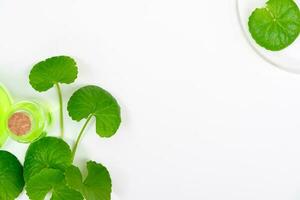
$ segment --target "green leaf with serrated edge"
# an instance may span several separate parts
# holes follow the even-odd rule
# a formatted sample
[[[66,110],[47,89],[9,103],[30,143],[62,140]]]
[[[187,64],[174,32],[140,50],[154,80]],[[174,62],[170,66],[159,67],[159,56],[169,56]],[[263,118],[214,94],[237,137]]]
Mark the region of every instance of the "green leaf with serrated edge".
[[[59,56],[55,57],[49,58],[36,64],[32,69],[30,73],[29,78],[30,83],[34,89],[40,92],[45,91],[46,91],[54,86],[54,84],[58,83],[62,83],[69,84],[75,81],[77,77],[78,71],[75,60],[73,58],[66,56]]]
[[[103,166],[102,165],[95,162],[90,161],[87,163],[88,175],[83,183],[82,178],[82,176],[80,171],[77,167],[73,166],[72,166],[67,169],[65,174],[67,183],[70,187],[82,193],[84,196],[86,200],[109,200],[111,199],[112,185],[110,175],[107,169]]]
[[[298,7],[296,3],[292,0],[269,0],[264,8],[257,8],[252,14],[249,18],[248,24],[250,33],[256,42],[261,46],[269,50],[276,51],[282,50],[287,47],[295,41],[299,34],[300,30],[300,12]]]
[[[24,176],[26,183],[34,175],[40,172],[44,169],[49,168],[58,169],[63,171],[72,164],[71,151],[67,143],[62,140],[58,138],[52,137],[45,137],[31,144],[28,149],[26,153],[24,165]]]
[[[52,192],[52,195],[51,200],[83,200],[83,197],[80,192],[77,191],[72,189],[66,185],[65,181],[65,177],[63,172],[59,170],[55,169],[43,169],[42,171],[32,177],[31,177],[26,186],[27,195],[28,195],[31,200],[44,200],[46,195],[50,192]]]
[[[96,119],[96,131],[99,136],[104,137],[110,137],[115,134],[119,127],[121,122],[120,109],[118,103],[114,97],[109,93],[103,89],[97,86],[89,85],[91,86],[86,86],[78,90],[73,94],[68,103],[68,108],[69,116],[74,120],[79,121],[90,116],[94,116]]]
[[[21,164],[15,156],[10,153],[6,151],[0,151],[0,199],[3,200],[13,200],[17,198],[19,196],[23,189],[24,185],[23,172],[23,168]]]

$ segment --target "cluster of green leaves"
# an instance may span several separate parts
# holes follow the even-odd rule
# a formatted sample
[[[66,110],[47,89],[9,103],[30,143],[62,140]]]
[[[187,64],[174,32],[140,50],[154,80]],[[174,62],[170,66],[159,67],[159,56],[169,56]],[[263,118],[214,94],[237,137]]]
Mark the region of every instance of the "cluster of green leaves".
[[[269,0],[264,8],[258,8],[254,10],[249,18],[248,26],[251,34],[256,43],[268,50],[274,51],[278,51],[283,49],[287,47],[293,43],[297,38],[300,32],[300,11],[296,3],[292,0]]]
[[[35,200],[43,200],[48,193],[52,190],[52,199],[55,200],[67,199],[74,200],[81,200],[84,198],[88,200],[109,200],[111,192],[111,181],[109,173],[105,167],[95,162],[89,161],[87,164],[89,174],[84,182],[82,182],[82,176],[79,169],[72,164],[72,158],[71,151],[67,143],[66,143],[61,139],[53,137],[46,137],[30,145],[30,146],[26,154],[24,166],[24,177],[26,184],[26,190],[30,199]]]
[[[81,88],[76,91],[69,100],[67,109],[70,117],[76,121],[87,120],[80,131],[72,149],[62,138],[50,137],[45,137],[31,144],[26,153],[24,165],[24,169],[16,157],[6,151],[0,152],[0,200],[13,200],[22,192],[24,186],[28,196],[32,200],[43,200],[48,193],[52,194],[51,200],[110,200],[111,196],[112,186],[110,175],[107,169],[102,165],[93,161],[87,162],[87,168],[88,174],[84,179],[79,168],[73,164],[74,158],[80,141],[89,122],[95,117],[96,123],[96,133],[101,137],[107,138],[113,136],[119,128],[121,122],[120,109],[119,105],[116,100],[110,93],[99,87],[94,85],[90,85]],[[55,85],[58,86],[59,83],[71,83],[76,79],[78,71],[74,59],[66,56],[52,57],[34,66],[30,74],[30,83],[37,91],[45,91]],[[62,109],[62,97],[59,101]],[[59,86],[59,92],[61,95],[61,90]]]

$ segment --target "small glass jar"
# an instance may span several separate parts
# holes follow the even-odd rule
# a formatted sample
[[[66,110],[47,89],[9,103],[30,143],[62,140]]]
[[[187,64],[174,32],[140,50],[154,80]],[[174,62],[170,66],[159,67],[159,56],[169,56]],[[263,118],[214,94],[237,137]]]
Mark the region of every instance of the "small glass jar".
[[[7,115],[5,120],[5,124],[6,130],[10,137],[15,140],[22,143],[28,143],[33,142],[46,135],[46,131],[47,127],[51,124],[52,118],[51,114],[48,108],[36,102],[26,101],[22,101],[12,105]]]

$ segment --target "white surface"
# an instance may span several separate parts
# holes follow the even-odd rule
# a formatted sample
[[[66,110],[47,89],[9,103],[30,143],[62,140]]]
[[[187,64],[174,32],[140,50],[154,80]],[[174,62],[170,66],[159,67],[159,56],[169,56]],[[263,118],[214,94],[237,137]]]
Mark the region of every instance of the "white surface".
[[[108,1],[94,0],[0,0],[0,22],[1,26],[0,39],[0,79],[18,99],[32,97],[51,100],[55,104],[55,90],[41,94],[34,92],[29,85],[26,76],[33,63],[50,56],[64,54],[77,58],[80,69],[80,77],[75,85],[62,87],[67,99],[78,85],[94,83],[104,87],[117,97],[123,108],[123,124],[117,135],[109,140],[98,139],[92,126],[83,141],[78,159],[93,159],[106,165],[112,174],[114,192],[120,200],[251,200],[296,200],[300,198],[300,123],[300,77],[272,67],[255,54],[241,34],[236,17],[234,1],[164,0],[114,0]],[[11,142],[7,146],[22,159],[21,149],[25,150],[25,146]],[[80,126],[69,120],[67,130],[69,136],[76,135]]]

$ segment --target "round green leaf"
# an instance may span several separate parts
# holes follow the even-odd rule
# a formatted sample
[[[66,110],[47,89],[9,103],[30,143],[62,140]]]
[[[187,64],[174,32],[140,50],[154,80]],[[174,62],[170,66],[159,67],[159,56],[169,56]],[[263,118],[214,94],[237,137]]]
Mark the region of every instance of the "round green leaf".
[[[45,137],[31,144],[28,149],[26,153],[24,165],[24,176],[26,183],[32,177],[40,172],[44,169],[50,168],[54,169],[58,169],[63,171],[72,164],[71,151],[67,143],[60,139],[53,137]]]
[[[90,161],[87,163],[88,175],[83,183],[82,180],[82,176],[80,171],[78,167],[72,166],[68,168],[67,169],[65,175],[66,177],[67,185],[83,194],[86,200],[110,200],[111,198],[112,186],[110,175],[107,169],[102,165],[95,162]]]
[[[51,200],[82,200],[83,196],[77,191],[72,189],[67,186],[66,186],[64,173],[62,171],[55,169],[43,169],[42,171],[32,177],[28,182],[26,186],[27,195],[28,195],[31,200],[44,200],[46,195],[50,192],[52,192],[52,195]]]
[[[21,164],[15,156],[10,153],[6,151],[0,151],[0,199],[3,200],[13,200],[17,198],[19,196],[23,189],[24,185],[23,172],[23,168]]]
[[[269,50],[276,51],[282,50],[287,47],[295,41],[299,34],[300,30],[300,12],[298,7],[296,3],[292,0],[269,0],[264,8],[257,8],[252,14],[249,18],[249,22],[248,23],[250,32],[255,41],[261,46]]]
[[[54,86],[54,84],[61,83],[69,84],[75,81],[77,77],[78,71],[75,60],[70,57],[66,56],[59,56],[55,57],[49,58],[36,64],[32,69],[30,73],[29,78],[30,83],[34,89],[40,92],[45,91],[46,91]]]
[[[74,120],[79,121],[90,116],[95,116],[96,120],[96,131],[99,136],[104,137],[110,137],[115,134],[119,127],[121,122],[120,108],[115,98],[109,93],[103,89],[97,86],[90,85],[79,89],[73,94],[68,103],[68,110],[70,117]]]

